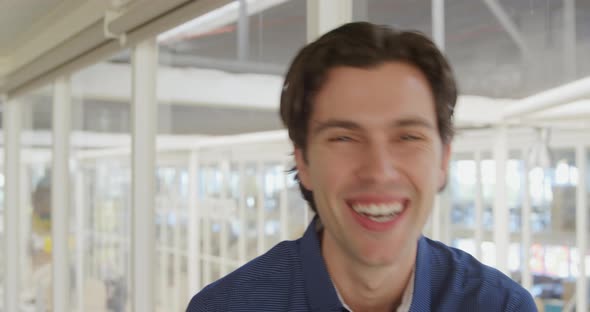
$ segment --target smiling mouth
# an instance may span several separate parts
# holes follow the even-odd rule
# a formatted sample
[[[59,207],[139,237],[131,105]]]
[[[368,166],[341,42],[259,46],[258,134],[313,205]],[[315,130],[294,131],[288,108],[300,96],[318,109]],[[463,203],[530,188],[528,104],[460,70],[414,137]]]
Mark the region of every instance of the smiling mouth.
[[[385,223],[390,221],[394,219],[404,211],[404,203],[400,202],[393,202],[391,203],[367,204],[359,204],[357,203],[348,205],[354,210],[354,212],[375,222],[381,223]]]

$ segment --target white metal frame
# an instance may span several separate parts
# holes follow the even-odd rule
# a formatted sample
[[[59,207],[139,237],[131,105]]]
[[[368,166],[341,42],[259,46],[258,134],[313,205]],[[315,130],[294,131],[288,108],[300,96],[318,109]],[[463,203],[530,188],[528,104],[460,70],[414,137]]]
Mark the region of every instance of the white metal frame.
[[[21,103],[15,100],[4,102],[3,120],[5,145],[4,154],[5,186],[4,246],[5,264],[4,299],[4,309],[8,312],[15,312],[20,311],[20,262],[21,264],[19,243],[20,231],[19,227],[20,221],[20,167],[20,155],[21,121],[22,117],[21,110]]]
[[[189,218],[188,222],[189,226],[188,231],[188,273],[189,279],[188,296],[194,295],[201,287],[201,276],[200,253],[200,249],[201,233],[198,202],[198,191],[200,186],[197,180],[199,168],[199,161],[197,153],[192,150],[189,155],[189,180],[188,184],[189,190],[188,208],[189,212]]]
[[[506,254],[499,251],[507,251],[509,246],[509,213],[507,204],[506,185],[506,177],[508,154],[508,146],[507,142],[508,130],[506,126],[501,126],[497,129],[496,140],[493,153],[496,167],[496,182],[494,196],[494,240],[496,244],[496,268],[505,274],[509,274],[508,269],[508,264]]]
[[[208,143],[207,147],[202,147],[199,149],[189,152],[194,154],[195,160],[201,160],[201,162],[208,165],[218,163],[222,161],[219,155],[226,155],[227,158],[232,156],[227,156],[226,147],[216,143],[214,139],[207,139]],[[201,260],[207,263],[206,267],[214,263],[220,263],[224,262],[228,267],[235,266],[243,264],[242,258],[237,261],[232,259],[227,259],[223,260],[223,257],[215,257],[211,255],[212,240],[210,241],[210,234],[208,228],[205,228],[203,234],[209,237],[206,241],[209,246],[208,250],[204,250],[200,257]],[[238,160],[238,168],[243,167],[244,162],[251,162],[254,160],[260,162],[260,158],[256,158],[255,155],[249,155],[248,153],[244,153],[244,157]],[[272,155],[265,155],[263,163],[270,161],[278,162],[287,160],[286,158],[280,159]],[[524,146],[519,142],[508,141],[504,143],[505,145],[504,150],[509,148],[512,149],[518,146]],[[267,142],[271,143],[275,141],[279,136],[273,134],[269,134]],[[251,138],[252,142],[262,143],[266,140],[259,136]],[[182,251],[181,251],[175,248],[165,251],[171,253],[176,253],[181,256],[183,256]],[[557,146],[565,147],[563,146],[568,146],[568,142],[562,143]],[[247,145],[248,141],[244,139],[241,141],[242,145]],[[233,143],[229,144],[225,143],[235,149],[236,144]],[[518,236],[510,235],[512,239],[518,239]],[[219,143],[223,142],[224,138],[218,138]],[[287,149],[282,151],[282,155],[286,155]],[[284,144],[282,148],[287,148],[289,144]],[[215,152],[211,149],[219,149],[220,152]],[[193,170],[194,173],[198,172],[198,167]],[[241,155],[240,151],[235,153],[235,155]],[[259,170],[264,166],[258,165]],[[526,248],[526,244],[523,244],[523,248]],[[238,215],[240,214],[238,205]],[[474,233],[472,229],[470,233]],[[198,188],[194,187],[195,191]],[[198,197],[198,194],[193,195]],[[199,263],[199,260],[194,263]],[[244,198],[240,201],[243,202]],[[466,145],[470,145],[467,142]],[[481,150],[478,152],[481,154]],[[193,177],[191,180],[195,180]],[[501,179],[497,181],[503,181]],[[283,232],[281,235],[285,235]],[[525,233],[521,233],[523,236]],[[210,283],[213,280],[209,280]]]
[[[438,48],[442,51],[446,50],[445,49],[445,10],[444,12],[445,4],[445,0],[432,0],[431,4],[432,22],[432,29],[433,39]]]
[[[75,170],[74,173],[75,184],[77,187],[74,199],[75,209],[76,227],[76,283],[77,287],[76,292],[76,297],[77,301],[76,303],[78,311],[83,311],[85,307],[84,285],[86,276],[85,263],[86,259],[85,254],[85,248],[87,239],[86,216],[86,202],[85,198],[86,188],[86,181],[81,170]]]
[[[474,235],[475,241],[475,256],[478,260],[482,261],[482,253],[483,231],[483,224],[484,202],[483,194],[482,173],[482,168],[481,164],[482,160],[482,150],[476,150],[474,155],[474,159],[476,164],[476,186],[475,209],[475,231]]]
[[[70,190],[70,172],[69,168],[71,105],[71,94],[69,78],[63,77],[57,80],[54,86],[53,125],[53,163],[51,196],[52,218],[52,237],[53,301],[53,311],[69,311],[69,304],[70,281],[68,242],[69,224]]]
[[[352,0],[327,1],[317,0],[307,0],[307,40],[310,42],[316,39],[323,34],[341,25],[352,21],[352,11],[353,7]]]
[[[157,55],[158,49],[155,39],[151,39],[138,44],[133,51],[132,100],[132,116],[133,120],[132,147],[132,234],[132,310],[137,312],[154,311],[154,279],[155,235],[154,231],[155,187],[155,141],[157,125],[157,114],[156,89],[157,79],[156,75],[158,60]]]
[[[501,4],[496,0],[483,0],[493,14],[498,20],[501,25],[506,31],[519,48],[523,56],[523,59],[530,59],[531,54],[527,44],[524,38],[518,30],[517,26],[510,18],[507,12],[503,8]]]
[[[523,149],[522,154],[524,160],[523,187],[524,185],[523,196],[523,205],[521,213],[522,218],[521,239],[522,258],[523,260],[521,264],[522,272],[522,281],[521,283],[524,288],[530,290],[533,285],[532,276],[528,259],[530,259],[530,248],[532,240],[531,229],[531,222],[530,218],[532,210],[531,203],[531,197],[529,180],[530,164],[526,161],[527,149]]]
[[[587,181],[585,174],[588,168],[587,145],[579,144],[576,148],[576,164],[580,173],[578,180],[576,200],[576,238],[578,253],[580,256],[580,265],[578,274],[583,278],[577,278],[576,285],[576,305],[577,311],[588,311],[588,278],[585,276],[588,271],[585,259],[588,252],[588,221]]]

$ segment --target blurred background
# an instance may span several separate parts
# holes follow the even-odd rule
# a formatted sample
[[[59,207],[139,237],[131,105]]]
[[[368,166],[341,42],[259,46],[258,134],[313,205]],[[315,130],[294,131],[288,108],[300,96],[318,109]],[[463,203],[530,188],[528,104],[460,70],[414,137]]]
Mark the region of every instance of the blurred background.
[[[313,216],[288,170],[293,166],[290,143],[277,113],[284,74],[292,58],[304,44],[346,21],[365,21],[424,32],[444,51],[454,70],[461,90],[455,118],[457,129],[448,187],[439,196],[424,234],[467,252],[511,276],[533,294],[541,311],[589,311],[590,253],[588,249],[590,170],[590,0],[581,0],[177,0],[163,1],[151,0],[8,0],[0,3],[0,110],[2,131],[0,169],[0,311],[183,311],[194,293],[285,239],[298,239]]]

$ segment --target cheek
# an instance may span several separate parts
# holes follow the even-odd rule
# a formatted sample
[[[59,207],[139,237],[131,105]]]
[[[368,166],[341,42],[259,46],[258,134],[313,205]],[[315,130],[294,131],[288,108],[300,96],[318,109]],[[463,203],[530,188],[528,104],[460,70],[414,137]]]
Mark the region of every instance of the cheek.
[[[406,173],[417,187],[427,189],[437,189],[440,182],[441,171],[440,162],[436,155],[431,153],[417,152],[415,153],[409,153],[405,155],[400,159],[400,163],[403,168],[402,170]]]
[[[321,187],[324,191],[329,190],[336,190],[344,183],[350,180],[351,170],[358,161],[349,155],[345,154],[337,155],[333,153],[324,153],[318,152],[315,156],[312,163],[310,163],[311,182],[314,186],[314,191]]]

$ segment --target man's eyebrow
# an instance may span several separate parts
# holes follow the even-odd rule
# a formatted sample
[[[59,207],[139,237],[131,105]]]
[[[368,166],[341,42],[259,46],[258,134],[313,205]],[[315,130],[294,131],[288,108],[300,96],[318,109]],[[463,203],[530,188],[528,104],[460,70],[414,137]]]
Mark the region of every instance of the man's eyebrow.
[[[312,120],[312,129],[311,134],[316,135],[326,130],[335,128],[351,130],[358,130],[363,129],[361,125],[355,122],[348,120],[332,119],[324,121],[316,121]],[[409,117],[395,120],[391,123],[391,128],[416,127],[421,127],[429,129],[436,129],[432,122],[420,117]]]
[[[345,120],[330,119],[325,121],[312,121],[313,124],[311,133],[315,135],[329,129],[336,128],[352,130],[357,130],[361,129],[361,126],[353,121]]]
[[[408,118],[403,118],[392,122],[392,127],[414,127],[412,126],[422,127],[430,129],[435,129],[435,125],[431,122],[423,118],[419,117],[410,117]]]

